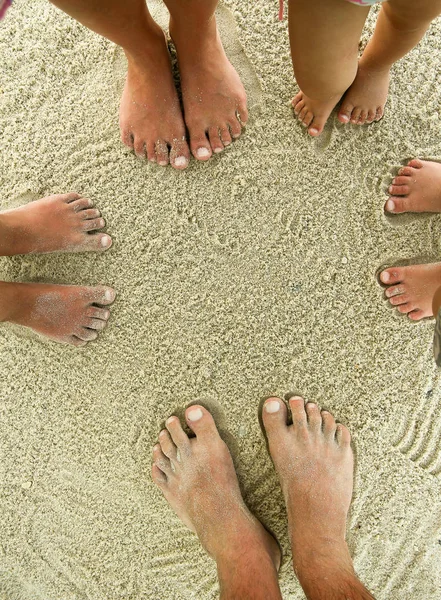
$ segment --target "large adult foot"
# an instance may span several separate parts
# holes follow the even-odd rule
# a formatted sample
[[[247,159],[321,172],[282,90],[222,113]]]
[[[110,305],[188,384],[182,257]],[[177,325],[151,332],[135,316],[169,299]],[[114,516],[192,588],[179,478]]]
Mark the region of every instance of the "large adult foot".
[[[308,127],[308,132],[311,136],[316,137],[320,135],[332,111],[340,99],[341,96],[336,96],[331,98],[325,102],[314,100],[305,95],[301,90],[293,99],[291,103],[298,119],[304,127]]]
[[[244,561],[253,562],[257,555],[262,569],[276,572],[280,564],[280,551],[275,540],[249,511],[242,498],[232,460],[227,447],[220,437],[211,415],[203,406],[193,405],[186,410],[186,422],[197,437],[189,438],[182,428],[179,419],[173,416],[166,421],[166,428],[159,433],[159,443],[154,446],[152,476],[172,508],[187,527],[197,534],[204,548],[217,561],[219,573],[235,572]]]
[[[369,124],[375,121],[379,121],[383,117],[385,104],[387,99],[390,77],[390,73],[389,69],[383,70],[377,70],[364,68],[361,60],[359,64],[357,74],[352,84],[346,92],[343,98],[338,114],[338,119],[343,123],[350,123],[358,125]]]
[[[36,332],[55,341],[76,346],[82,346],[98,337],[98,333],[106,327],[110,312],[106,306],[110,305],[115,299],[115,293],[113,289],[106,287],[85,287],[45,284],[0,282],[0,321],[6,321],[31,328]]]
[[[425,161],[417,159],[412,159],[407,165],[399,170],[398,175],[392,180],[392,184],[388,190],[391,195],[386,202],[385,207],[385,211],[395,214],[410,212],[417,213],[424,212],[441,213],[441,164],[437,162]]]
[[[112,241],[109,235],[95,232],[105,226],[105,222],[99,211],[93,207],[93,203],[77,194],[72,193],[61,195],[53,195],[27,204],[16,209],[7,210],[0,213],[0,255],[5,256],[33,253],[68,252],[102,251],[111,247]]]
[[[186,132],[179,101],[172,75],[170,58],[164,34],[160,27],[152,26],[152,30],[149,34],[149,42],[145,47],[145,55],[135,57],[127,54],[128,64],[128,71],[120,107],[120,121],[121,137],[124,144],[132,148],[139,157],[146,157],[164,167],[170,163],[174,168],[182,170],[188,166],[190,154],[186,138]]]
[[[197,29],[189,27],[184,20],[178,24],[171,18],[170,23],[170,34],[176,47],[178,58],[184,109],[184,118],[189,133],[191,150],[194,157],[202,161],[208,160],[213,153],[219,153],[235,139],[240,136],[242,127],[248,119],[245,90],[236,71],[227,58],[221,42],[214,16],[206,26]]]
[[[415,320],[433,316],[433,311],[432,304],[436,291],[441,285],[441,263],[432,263],[428,264],[424,264],[401,267],[391,267],[381,272],[380,279],[387,287],[385,294],[392,306],[395,306],[400,313],[407,314],[410,319]]]
[[[285,403],[277,398],[270,398],[264,403],[263,420],[268,439],[270,453],[280,480],[287,508],[289,531],[292,547],[294,569],[308,598],[372,598],[369,593],[362,595],[354,592],[366,590],[355,576],[350,555],[345,540],[347,514],[350,506],[353,486],[353,455],[350,445],[350,435],[345,426],[336,423],[334,417],[328,412],[319,410],[316,404],[310,402],[305,405],[303,398],[293,396],[289,401],[292,417],[292,425],[287,425],[288,415]]]

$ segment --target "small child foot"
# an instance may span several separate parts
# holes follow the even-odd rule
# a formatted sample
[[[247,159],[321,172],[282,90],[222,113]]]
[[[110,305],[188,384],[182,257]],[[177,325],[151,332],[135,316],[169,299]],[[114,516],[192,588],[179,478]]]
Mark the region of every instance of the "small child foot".
[[[5,256],[33,253],[68,252],[102,251],[111,247],[112,241],[109,235],[95,232],[105,226],[105,222],[98,209],[93,208],[93,203],[77,194],[52,195],[17,208],[0,212],[0,255]]]
[[[249,511],[243,501],[231,456],[227,447],[220,437],[211,414],[204,408],[197,404],[186,409],[186,422],[197,437],[189,438],[183,429],[178,418],[173,416],[166,421],[166,428],[159,433],[159,442],[153,449],[152,477],[175,512],[188,528],[197,534],[205,550],[218,562],[234,562],[239,557],[258,551],[262,556],[263,565],[267,564],[276,569],[280,566],[280,550],[275,540]]]
[[[375,121],[379,121],[383,117],[385,105],[388,93],[390,74],[389,69],[378,71],[364,68],[359,64],[357,74],[352,84],[346,92],[343,98],[338,114],[338,119],[343,123],[350,123],[358,125],[369,124]]]
[[[385,205],[385,210],[390,213],[397,214],[408,212],[419,213],[424,212],[441,213],[441,164],[437,162],[425,161],[417,159],[413,159],[404,167],[399,170],[398,176],[393,179],[388,191],[391,195],[388,199]]]
[[[381,272],[380,277],[381,282],[387,286],[385,294],[392,306],[396,306],[398,311],[403,314],[407,314],[409,318],[416,321],[424,318],[433,316],[432,302],[436,291],[441,285],[441,263],[433,263],[400,267],[391,267]]]
[[[80,347],[97,338],[99,332],[105,328],[110,315],[109,309],[105,307],[111,304],[115,298],[115,293],[113,289],[106,287],[85,287],[45,284],[0,282],[0,321],[5,321],[31,328],[36,332],[55,341]]]
[[[298,120],[300,121],[303,126],[308,128],[308,132],[312,137],[316,137],[320,135],[332,111],[338,102],[340,98],[339,96],[334,97],[326,102],[322,102],[313,100],[300,91],[292,100],[291,103]]]

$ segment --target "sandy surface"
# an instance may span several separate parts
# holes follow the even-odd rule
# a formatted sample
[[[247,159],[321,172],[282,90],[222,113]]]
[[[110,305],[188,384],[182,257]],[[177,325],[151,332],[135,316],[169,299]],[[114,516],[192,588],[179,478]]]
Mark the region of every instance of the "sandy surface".
[[[304,597],[291,570],[283,499],[258,425],[257,406],[264,395],[297,391],[327,407],[352,430],[357,456],[354,499],[349,525],[349,538],[358,573],[379,600],[435,599],[440,597],[441,522],[440,381],[432,356],[433,322],[414,323],[390,309],[375,278],[379,267],[399,259],[440,259],[440,216],[386,219],[382,210],[389,176],[407,157],[441,157],[440,65],[441,19],[434,23],[424,41],[394,68],[386,115],[381,123],[361,128],[343,126],[331,119],[322,138],[312,141],[293,120],[288,101],[297,89],[291,73],[286,23],[277,23],[277,3],[229,0],[224,4],[222,34],[247,87],[253,108],[247,133],[221,156],[180,173],[143,163],[120,144],[117,117],[125,66],[121,51],[42,1],[17,0],[0,28],[0,125],[1,135],[0,204],[3,209],[49,193],[76,191],[91,197],[105,215],[115,245],[106,254],[0,258],[0,279],[112,285],[119,291],[110,325],[97,342],[80,351],[48,342],[15,326],[0,327],[0,599],[5,600],[208,600],[218,596],[215,565],[200,549],[197,539],[181,525],[149,478],[151,449],[164,419],[196,399],[216,408],[222,429],[227,430],[247,504],[277,534],[286,555],[279,579],[285,599]],[[365,43],[375,19],[373,15],[363,35]]]

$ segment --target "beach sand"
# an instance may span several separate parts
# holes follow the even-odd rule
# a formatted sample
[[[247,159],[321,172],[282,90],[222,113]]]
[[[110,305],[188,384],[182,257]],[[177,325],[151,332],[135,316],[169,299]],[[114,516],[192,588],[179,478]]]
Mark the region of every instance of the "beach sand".
[[[378,600],[426,600],[440,598],[441,522],[440,376],[432,356],[433,321],[415,323],[391,309],[377,280],[378,268],[402,260],[440,260],[441,216],[384,217],[383,206],[390,177],[409,157],[441,158],[441,19],[435,22],[420,45],[394,67],[386,114],[382,122],[365,127],[343,126],[332,116],[321,138],[312,140],[294,120],[288,100],[298,91],[292,75],[286,22],[277,22],[277,2],[227,0],[220,9],[221,34],[250,96],[251,118],[245,134],[223,153],[204,164],[193,161],[184,173],[138,160],[119,140],[118,107],[126,67],[122,50],[84,28],[43,0],[16,0],[0,27],[0,116],[1,140],[0,203],[2,210],[51,193],[75,191],[93,199],[107,221],[115,245],[104,254],[26,256],[0,259],[0,279],[114,286],[118,293],[109,326],[97,341],[80,350],[55,344],[16,326],[0,326],[0,599],[5,600],[212,600],[219,594],[215,566],[193,535],[177,519],[150,478],[151,449],[165,418],[196,401],[212,407],[233,453],[246,504],[278,537],[285,553],[279,581],[285,599],[304,597],[292,571],[283,498],[258,422],[258,405],[264,396],[295,391],[331,410],[352,432],[356,456],[355,491],[347,532],[357,572]],[[365,45],[375,22],[375,7],[362,36]],[[164,20],[164,9],[154,2],[152,12]]]

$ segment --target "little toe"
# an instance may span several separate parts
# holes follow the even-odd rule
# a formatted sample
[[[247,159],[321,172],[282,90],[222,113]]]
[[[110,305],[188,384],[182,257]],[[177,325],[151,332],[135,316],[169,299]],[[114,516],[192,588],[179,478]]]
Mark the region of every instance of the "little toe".
[[[346,104],[344,103],[340,108],[340,109],[338,113],[338,119],[340,122],[345,124],[349,122],[351,118],[352,112],[354,108],[355,107],[351,104]]]
[[[206,409],[199,405],[192,405],[185,412],[187,423],[192,430],[196,435],[197,439],[204,440],[214,439],[212,437],[219,437],[217,429],[212,416]]]
[[[87,342],[95,340],[98,336],[98,335],[97,331],[93,330],[84,327],[80,327],[75,333],[76,336],[80,339]]]
[[[183,429],[180,422],[179,418],[175,416],[170,416],[166,422],[166,426],[174,443],[181,452],[188,452],[190,448],[190,441],[187,435]]]
[[[383,107],[377,107],[375,118],[374,120],[377,122],[381,120],[383,118],[384,112]]]
[[[169,476],[168,477],[172,475],[172,471],[169,459],[166,457],[162,451],[160,444],[158,442],[153,448],[153,459],[154,465],[166,475]]]
[[[116,292],[111,288],[103,286],[99,286],[101,287],[92,288],[91,292],[89,296],[91,303],[105,306],[112,304],[116,296]]]
[[[107,309],[105,309],[93,306],[89,306],[86,311],[86,316],[92,319],[101,319],[102,321],[106,321],[109,319],[110,315],[110,311]]]
[[[409,194],[410,190],[409,186],[407,185],[395,184],[389,186],[388,191],[392,196],[405,196]]]
[[[287,429],[287,408],[285,403],[280,399],[276,397],[271,397],[266,400],[263,406],[262,415],[263,424],[269,440],[273,434],[277,436],[281,428]]]
[[[418,321],[424,318],[425,317],[425,313],[421,310],[419,308],[408,313],[408,317],[412,320],[414,321]]]
[[[322,421],[321,414],[316,403],[312,402],[307,402],[305,407],[305,411],[306,411],[309,428],[314,431],[318,431],[321,429]]]
[[[145,158],[146,154],[145,144],[144,140],[139,138],[135,138],[134,144],[133,147],[136,155],[140,158]]]
[[[97,219],[92,219],[84,220],[81,225],[83,231],[92,231],[100,229],[104,227],[105,226],[105,222],[104,218],[101,217]]]
[[[94,330],[98,331],[102,331],[106,326],[107,325],[107,321],[101,319],[93,318],[89,318],[85,324],[84,322],[84,327]]]
[[[409,303],[402,304],[398,306],[397,305],[397,309],[400,313],[405,314],[406,314],[414,310],[415,310],[415,306],[412,304],[408,302]]]
[[[301,101],[303,100],[303,92],[299,91],[292,99],[291,101],[291,105],[294,107]]]
[[[391,298],[395,296],[400,295],[405,293],[405,290],[403,286],[397,285],[395,286],[391,286],[386,289],[385,294],[387,298]]]
[[[133,148],[134,140],[132,133],[128,130],[123,130],[121,127],[121,140],[123,144],[130,148]]]
[[[381,282],[388,285],[393,285],[401,282],[403,278],[402,271],[398,268],[392,268],[385,269],[385,270],[381,272],[380,277]]]
[[[419,159],[415,158],[416,159],[413,159],[408,162],[408,166],[413,168],[416,169],[420,169],[424,166],[423,162]]]
[[[228,120],[228,124],[232,138],[235,139],[239,138],[241,134],[242,128],[240,123],[237,119],[233,119],[229,121]]]
[[[291,410],[293,425],[294,429],[301,429],[307,426],[307,415],[305,409],[305,402],[303,398],[299,396],[294,396],[289,399],[289,405]]]
[[[160,487],[166,484],[167,482],[167,478],[164,472],[159,469],[157,465],[153,463],[152,467],[152,471],[151,472],[153,481]]]
[[[160,166],[165,166],[169,164],[169,152],[167,143],[162,139],[156,141],[155,145],[155,149],[156,161]]]
[[[177,454],[177,448],[173,442],[169,433],[165,428],[159,434],[159,442],[163,453],[171,460],[176,460]]]
[[[336,428],[335,438],[337,442],[340,447],[348,447],[350,444],[351,438],[349,430],[343,425],[339,423]]]
[[[72,208],[77,212],[93,207],[93,203],[90,199],[86,198],[81,198],[77,200],[72,201],[74,202],[69,203]]]
[[[329,439],[334,439],[336,428],[336,424],[334,416],[327,411],[323,410],[321,411],[322,423],[322,429],[325,436]]]
[[[223,152],[221,151],[225,148],[220,138],[219,130],[218,127],[210,127],[208,131],[208,135],[212,151],[217,154]]]
[[[366,120],[366,124],[370,124],[375,121],[376,112],[371,110],[369,110],[368,113]]]

